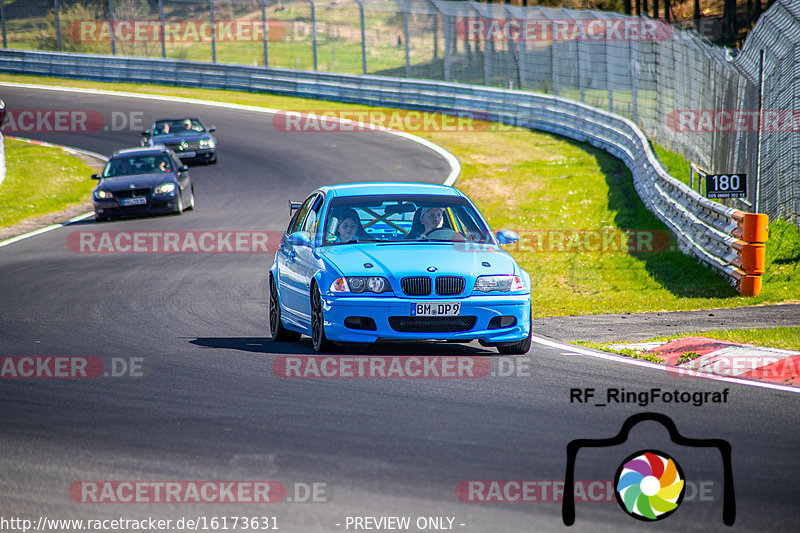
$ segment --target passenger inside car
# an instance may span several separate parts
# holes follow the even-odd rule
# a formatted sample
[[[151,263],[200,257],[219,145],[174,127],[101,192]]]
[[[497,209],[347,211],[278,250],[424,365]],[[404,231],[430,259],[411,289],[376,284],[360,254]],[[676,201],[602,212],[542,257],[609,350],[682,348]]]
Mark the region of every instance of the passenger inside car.
[[[335,233],[337,242],[345,243],[362,239],[369,238],[369,235],[361,224],[360,219],[356,211],[351,208],[345,208],[334,215],[338,221]]]

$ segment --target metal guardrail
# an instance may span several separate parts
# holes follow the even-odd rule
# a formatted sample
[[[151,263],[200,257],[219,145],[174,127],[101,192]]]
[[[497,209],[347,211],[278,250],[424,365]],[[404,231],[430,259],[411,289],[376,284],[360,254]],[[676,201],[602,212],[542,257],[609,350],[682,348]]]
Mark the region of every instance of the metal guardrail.
[[[767,215],[750,214],[710,201],[669,175],[654,153],[644,133],[631,121],[615,114],[555,96],[477,86],[396,78],[346,75],[233,65],[213,64],[171,60],[115,57],[27,51],[0,50],[0,72],[120,82],[149,83],[255,92],[259,91],[337,101],[448,113],[468,113],[477,118],[555,133],[596,146],[621,159],[632,172],[635,188],[647,207],[674,232],[682,252],[694,256],[726,277],[743,295],[752,296],[760,293],[767,233]]]

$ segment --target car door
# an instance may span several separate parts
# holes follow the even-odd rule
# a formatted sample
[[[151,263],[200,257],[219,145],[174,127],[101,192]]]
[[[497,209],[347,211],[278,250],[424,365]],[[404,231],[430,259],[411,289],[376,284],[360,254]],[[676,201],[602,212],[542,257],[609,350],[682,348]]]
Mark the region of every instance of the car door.
[[[304,288],[302,269],[297,257],[299,252],[304,247],[292,245],[287,238],[292,234],[299,231],[319,196],[317,192],[306,199],[296,212],[282,238],[276,255],[278,267],[278,284],[282,307],[286,320],[303,325],[310,320],[310,316],[304,316],[302,309],[306,307],[302,302],[308,298],[307,292]]]
[[[305,231],[312,235],[312,247],[295,247],[296,256],[295,261],[299,298],[297,310],[304,321],[307,320],[310,328],[310,318],[311,314],[310,303],[310,284],[321,265],[321,261],[316,257],[314,250],[317,244],[316,234],[325,197],[320,193],[313,201],[309,210],[300,226],[299,231]]]

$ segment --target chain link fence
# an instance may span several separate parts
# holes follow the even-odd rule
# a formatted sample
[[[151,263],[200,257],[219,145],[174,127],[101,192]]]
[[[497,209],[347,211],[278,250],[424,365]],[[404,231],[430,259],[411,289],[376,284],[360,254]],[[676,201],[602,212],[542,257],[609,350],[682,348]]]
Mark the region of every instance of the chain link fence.
[[[748,175],[748,198],[724,201],[737,208],[787,218],[800,225],[800,1],[779,0],[760,18],[738,56],[710,44],[701,34],[714,34],[719,28],[698,23],[696,28],[686,29],[660,21],[608,12],[443,0],[2,0],[3,47],[180,59],[344,73],[404,77],[493,86],[558,95],[622,115],[640,125],[653,142],[679,153],[709,173]]]

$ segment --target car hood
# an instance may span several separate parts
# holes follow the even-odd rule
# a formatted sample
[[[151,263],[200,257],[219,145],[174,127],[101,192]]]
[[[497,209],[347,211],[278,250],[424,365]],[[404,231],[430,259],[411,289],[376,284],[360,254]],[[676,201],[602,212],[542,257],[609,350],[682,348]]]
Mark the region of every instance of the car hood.
[[[160,173],[156,174],[145,174],[133,175],[110,178],[103,179],[98,186],[103,188],[104,190],[115,191],[123,190],[131,188],[152,188],[166,182],[175,182],[175,176],[171,173]]]
[[[498,246],[466,243],[374,243],[336,245],[318,248],[318,254],[342,274],[347,276],[368,275],[378,275],[387,277],[392,283],[406,276],[428,276],[453,275],[464,276],[469,281],[480,275],[501,274],[519,274],[519,269],[512,257]],[[364,263],[371,263],[373,268],[365,268]],[[436,268],[431,273],[428,268]]]

